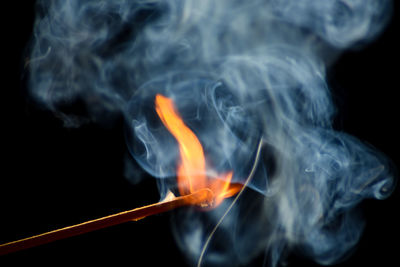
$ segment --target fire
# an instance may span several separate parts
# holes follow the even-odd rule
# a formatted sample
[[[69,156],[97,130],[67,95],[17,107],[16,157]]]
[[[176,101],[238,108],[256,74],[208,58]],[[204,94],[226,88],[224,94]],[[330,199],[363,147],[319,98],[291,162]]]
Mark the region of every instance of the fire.
[[[179,145],[180,157],[180,162],[177,168],[177,179],[179,191],[181,195],[186,195],[206,188],[211,190],[214,195],[214,206],[218,205],[225,199],[233,196],[240,191],[243,185],[230,183],[234,172],[229,172],[221,175],[217,178],[213,179],[208,177],[206,173],[207,168],[203,148],[200,142],[194,133],[187,127],[178,113],[172,100],[157,93],[155,100],[156,111],[164,125],[177,141]]]

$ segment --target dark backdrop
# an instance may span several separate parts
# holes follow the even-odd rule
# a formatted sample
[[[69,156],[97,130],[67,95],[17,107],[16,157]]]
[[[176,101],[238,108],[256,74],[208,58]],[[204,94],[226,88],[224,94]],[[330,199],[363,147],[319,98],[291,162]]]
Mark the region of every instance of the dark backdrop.
[[[122,120],[108,128],[93,124],[74,129],[63,127],[62,121],[49,112],[34,105],[26,96],[24,62],[27,56],[26,45],[31,35],[34,17],[34,2],[22,0],[20,4],[6,9],[13,16],[3,26],[6,30],[2,37],[2,43],[11,46],[4,50],[3,64],[5,68],[1,95],[2,111],[1,132],[3,132],[0,187],[1,197],[1,208],[0,243],[14,240],[157,201],[158,197],[155,181],[150,177],[135,185],[128,182],[123,176],[123,160],[126,152]],[[391,158],[396,166],[400,167],[399,147],[399,123],[400,105],[397,93],[399,86],[398,47],[398,2],[393,19],[389,26],[379,38],[362,50],[346,52],[328,71],[329,82],[335,96],[335,100],[341,111],[335,122],[337,128],[348,132],[372,144]],[[176,246],[170,231],[168,213],[132,223],[128,223],[2,257],[0,261],[5,263],[28,262],[32,264],[91,263],[111,260],[135,266],[157,266],[162,264],[185,266],[183,255]],[[357,248],[350,258],[336,266],[394,266],[399,264],[398,247],[400,221],[398,214],[399,188],[385,201],[367,200],[361,205],[366,221],[366,229]],[[291,255],[288,259],[288,266],[317,266],[298,255]]]

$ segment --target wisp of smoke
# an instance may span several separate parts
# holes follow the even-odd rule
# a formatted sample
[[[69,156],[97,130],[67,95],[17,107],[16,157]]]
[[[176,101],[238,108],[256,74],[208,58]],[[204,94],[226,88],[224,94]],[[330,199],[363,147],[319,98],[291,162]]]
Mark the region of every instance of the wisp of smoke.
[[[67,126],[77,126],[88,121],[108,124],[122,113],[127,123],[127,142],[130,153],[142,168],[158,179],[161,196],[176,186],[169,178],[175,176],[179,153],[177,143],[157,118],[154,108],[154,95],[161,93],[173,99],[185,122],[196,134],[204,147],[208,163],[218,173],[233,170],[235,182],[244,182],[252,166],[258,142],[263,141],[262,158],[249,187],[221,224],[208,248],[202,263],[206,266],[232,266],[248,264],[261,253],[267,253],[269,266],[276,266],[284,251],[290,247],[299,248],[304,254],[321,264],[332,264],[343,258],[359,239],[364,226],[355,207],[365,198],[385,199],[392,192],[395,181],[390,161],[372,147],[345,133],[333,129],[332,121],[336,111],[325,78],[325,67],[339,52],[351,47],[361,47],[378,36],[390,18],[391,4],[390,0],[251,0],[247,1],[227,0],[136,0],[88,0],[39,1],[31,48],[29,67],[29,87],[32,98],[62,118]],[[172,227],[178,243],[191,263],[196,263],[203,248],[206,238],[229,204],[227,199],[218,209],[205,213],[185,210],[174,213]]]

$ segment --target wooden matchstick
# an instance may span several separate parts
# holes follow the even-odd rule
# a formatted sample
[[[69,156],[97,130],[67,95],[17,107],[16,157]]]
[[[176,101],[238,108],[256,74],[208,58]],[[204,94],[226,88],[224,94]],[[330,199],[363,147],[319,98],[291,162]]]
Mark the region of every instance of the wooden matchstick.
[[[208,189],[203,189],[193,193],[180,197],[176,197],[171,200],[161,202],[114,214],[67,227],[48,232],[0,245],[0,255],[4,255],[44,244],[93,231],[112,226],[130,221],[134,221],[139,220],[148,216],[161,213],[166,212],[179,207],[191,205],[204,206],[212,205],[212,203],[214,196],[212,191]]]

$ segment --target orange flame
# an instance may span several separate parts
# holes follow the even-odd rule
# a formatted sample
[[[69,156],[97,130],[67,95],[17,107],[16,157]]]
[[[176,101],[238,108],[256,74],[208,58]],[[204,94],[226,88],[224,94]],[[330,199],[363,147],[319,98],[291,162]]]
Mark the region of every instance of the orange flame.
[[[181,195],[186,195],[205,188],[210,189],[214,195],[214,206],[218,205],[226,198],[233,196],[240,191],[243,185],[237,184],[231,184],[232,172],[220,175],[217,179],[210,179],[206,174],[206,163],[202,145],[196,136],[185,124],[178,113],[172,100],[157,93],[155,101],[156,112],[165,126],[178,142],[180,154],[180,162],[177,169],[177,178],[179,191]]]

